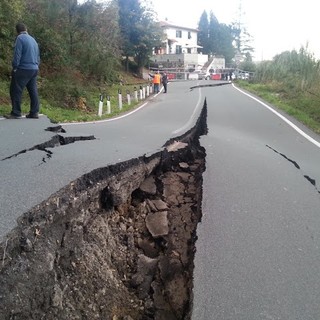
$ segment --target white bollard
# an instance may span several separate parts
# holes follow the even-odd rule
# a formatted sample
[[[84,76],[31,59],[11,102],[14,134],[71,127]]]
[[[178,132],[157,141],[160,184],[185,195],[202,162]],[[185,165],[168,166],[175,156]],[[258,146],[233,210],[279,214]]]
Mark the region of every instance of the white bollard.
[[[111,114],[111,107],[110,96],[107,96],[107,114]]]
[[[144,85],[142,88],[142,96],[144,100],[146,97],[146,91]]]
[[[142,100],[143,99],[142,86],[140,86],[139,95],[140,100]]]
[[[146,90],[146,94],[148,98],[150,94],[150,88],[147,84]]]
[[[100,117],[102,116],[103,106],[103,95],[100,95],[99,101],[98,116]]]
[[[134,87],[134,97],[136,102],[138,102],[138,98],[137,89],[138,88]]]
[[[127,91],[127,97],[128,105],[131,105],[131,98],[130,93],[131,92]]]
[[[120,110],[122,110],[122,96],[120,88],[118,91],[118,105]]]

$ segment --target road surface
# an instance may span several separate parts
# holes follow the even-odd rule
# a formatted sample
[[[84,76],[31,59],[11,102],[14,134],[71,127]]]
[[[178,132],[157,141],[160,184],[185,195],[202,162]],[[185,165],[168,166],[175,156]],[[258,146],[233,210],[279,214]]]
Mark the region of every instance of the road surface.
[[[16,224],[16,219],[36,205],[44,201],[51,195],[72,181],[95,169],[148,154],[161,149],[165,142],[171,138],[181,135],[193,126],[198,117],[204,102],[204,98],[199,90],[190,90],[190,83],[185,82],[171,83],[167,94],[160,93],[144,102],[139,110],[116,119],[94,123],[78,124],[62,124],[65,133],[58,133],[44,130],[55,126],[45,116],[41,116],[39,120],[29,119],[9,120],[0,118],[0,175],[1,179],[0,188],[0,241]],[[49,141],[58,134],[65,138],[90,138],[65,145],[58,145],[46,148],[47,152],[34,147]]]
[[[203,190],[203,220],[199,225],[194,280],[194,320],[264,320],[283,319],[320,320],[320,155],[319,138],[298,123],[296,128],[262,104],[236,89],[230,84],[224,86],[206,87],[190,90],[197,82],[170,83],[168,94],[160,94],[151,99],[136,112],[116,120],[85,124],[63,124],[65,133],[59,133],[63,138],[73,137],[93,140],[83,140],[42,150],[34,147],[51,140],[57,133],[44,130],[53,125],[44,115],[38,120],[0,120],[0,174],[1,178],[0,203],[0,239],[16,225],[16,219],[22,214],[80,176],[97,168],[157,151],[170,138],[181,135],[194,125],[206,96],[208,108],[208,134],[200,139],[207,154]],[[198,84],[213,84],[213,82],[203,81]],[[303,129],[310,137],[298,130]]]
[[[203,88],[203,95],[207,97],[208,107],[208,135],[202,138],[201,142],[207,153],[203,192],[203,218],[198,227],[198,236],[194,280],[194,301],[193,320],[312,320],[320,320],[320,149],[319,138],[300,125],[311,137],[305,137],[281,118],[256,100],[230,86],[223,86],[214,88]]]

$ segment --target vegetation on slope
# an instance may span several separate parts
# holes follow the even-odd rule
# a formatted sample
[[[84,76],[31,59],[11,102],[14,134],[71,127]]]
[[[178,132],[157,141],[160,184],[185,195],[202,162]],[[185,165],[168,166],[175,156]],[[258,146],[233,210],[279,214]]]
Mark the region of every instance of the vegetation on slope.
[[[308,52],[304,47],[299,50],[287,51],[275,56],[272,61],[265,61],[257,65],[255,74],[253,79],[249,82],[241,81],[239,85],[261,97],[265,100],[278,107],[304,124],[320,135],[320,62],[315,59],[313,55]]]
[[[153,18],[154,12],[138,0],[134,0],[129,2],[117,0],[107,1],[102,4],[92,0],[79,4],[77,0],[44,0],[14,1],[2,0],[0,4],[0,37],[1,41],[0,60],[0,115],[10,111],[10,102],[9,91],[11,68],[12,50],[15,37],[15,26],[18,21],[26,23],[29,33],[34,36],[39,44],[41,53],[41,60],[39,80],[39,93],[41,101],[41,112],[49,116],[53,121],[92,120],[96,118],[100,94],[109,95],[114,106],[120,88],[124,93],[128,90],[133,91],[134,86],[139,85],[143,82],[141,77],[142,69],[146,62],[146,57],[151,55],[153,47],[161,42],[162,33]],[[28,112],[28,99],[24,99],[23,112]],[[112,114],[107,116],[113,116],[118,110],[112,109]],[[124,112],[127,106],[124,103]],[[127,20],[122,18],[127,15]],[[131,22],[129,28],[127,22]]]

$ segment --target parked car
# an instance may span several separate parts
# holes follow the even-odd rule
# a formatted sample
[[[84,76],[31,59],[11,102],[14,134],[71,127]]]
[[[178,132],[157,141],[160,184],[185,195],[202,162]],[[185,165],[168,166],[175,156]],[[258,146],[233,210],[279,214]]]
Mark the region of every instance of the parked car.
[[[206,74],[200,70],[196,70],[194,71],[189,73],[188,79],[191,80],[201,80],[206,79]]]
[[[244,73],[240,74],[240,79],[244,80],[248,80],[249,78],[249,73],[245,72],[247,73]]]
[[[198,80],[199,78],[199,74],[196,72],[192,72],[188,74],[188,79],[191,80]]]
[[[224,68],[222,69],[210,69],[208,73],[205,78],[206,80],[234,80],[235,78],[234,69],[228,68]],[[231,79],[230,78],[231,76]]]

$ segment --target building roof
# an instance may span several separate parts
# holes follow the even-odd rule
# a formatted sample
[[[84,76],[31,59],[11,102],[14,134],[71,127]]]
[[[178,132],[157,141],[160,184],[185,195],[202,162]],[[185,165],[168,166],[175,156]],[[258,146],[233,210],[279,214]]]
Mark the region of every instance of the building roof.
[[[166,21],[160,21],[159,23],[162,28],[167,28],[165,27],[170,28],[168,27],[183,29],[192,31],[196,32],[200,31],[199,30],[195,28],[189,27],[178,25],[177,24]]]

